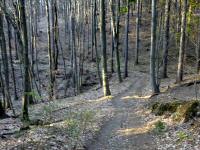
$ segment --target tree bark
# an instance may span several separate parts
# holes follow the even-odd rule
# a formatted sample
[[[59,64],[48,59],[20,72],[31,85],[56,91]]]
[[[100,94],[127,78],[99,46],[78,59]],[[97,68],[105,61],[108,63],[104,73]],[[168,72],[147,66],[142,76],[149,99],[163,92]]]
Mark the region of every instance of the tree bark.
[[[49,88],[49,100],[52,100],[53,99],[54,91],[54,81],[53,66],[52,54],[51,43],[51,32],[50,23],[50,19],[49,0],[46,0],[46,4],[47,22],[48,22],[47,25],[48,23],[47,27],[48,41],[48,49],[49,65],[49,71],[50,81],[49,85],[50,83]]]
[[[156,59],[155,55],[156,57],[155,51],[156,53],[156,36],[157,24],[156,26],[157,22],[156,15],[157,0],[152,0],[152,12],[151,29],[151,43],[150,60],[150,80],[152,88],[152,93],[153,91],[152,95],[153,94],[159,93],[159,86],[156,79]]]
[[[129,0],[127,0],[127,7],[128,11],[127,9],[126,22],[125,37],[125,61],[124,74],[124,78],[128,77],[128,57],[129,43],[129,19],[130,5]]]
[[[115,5],[117,5],[115,8],[113,1],[114,0],[111,0],[110,6],[111,8],[112,16],[111,14],[112,28],[113,40],[114,44],[114,48],[116,60],[116,66],[118,78],[119,82],[122,82],[121,71],[120,61],[119,50],[119,30],[120,14],[120,0],[117,0],[117,4]]]
[[[110,89],[109,88],[109,84],[107,72],[107,59],[106,42],[106,26],[105,15],[106,17],[105,10],[105,0],[100,0],[100,27],[101,43],[102,47],[101,45],[102,51],[102,74],[103,88],[104,96],[108,96],[111,95]]]
[[[6,41],[4,31],[4,23],[3,14],[0,9],[0,40],[1,52],[3,67],[3,74],[5,93],[6,98],[6,102],[4,104],[6,108],[10,108],[11,106],[11,104],[9,103],[11,100],[11,98],[9,88],[9,67],[8,60]]]
[[[166,0],[165,9],[165,14],[164,27],[164,31],[163,46],[163,69],[162,76],[163,78],[167,78],[167,73],[168,57],[169,44],[169,40],[170,24],[170,10],[171,0]]]
[[[196,65],[197,69],[197,73],[200,74],[200,30],[198,32],[198,40],[196,48],[196,56],[197,54],[196,58],[197,56],[197,61],[196,59],[197,63]],[[199,24],[198,27],[200,28],[200,24]],[[199,18],[199,23],[200,23],[200,20]]]
[[[136,40],[135,55],[135,64],[136,66],[139,62],[139,57],[138,59],[139,55],[138,53],[139,51],[139,41],[140,43],[139,35],[140,31],[139,33],[140,27],[140,0],[137,0],[137,9],[136,24]]]
[[[29,71],[30,67],[29,61],[28,50],[28,37],[27,32],[26,15],[26,11],[25,0],[19,0],[20,6],[21,21],[23,37],[23,52],[24,74],[24,90],[22,104],[22,119],[25,121],[29,121],[28,109],[28,105],[31,98],[30,91],[31,93],[31,87]]]
[[[179,53],[178,64],[177,77],[176,81],[179,82],[181,82],[183,79],[183,67],[185,50],[185,46],[186,30],[186,23],[187,19],[186,21],[187,7],[187,0],[184,0],[183,3],[182,15],[181,28],[181,33],[180,40]]]

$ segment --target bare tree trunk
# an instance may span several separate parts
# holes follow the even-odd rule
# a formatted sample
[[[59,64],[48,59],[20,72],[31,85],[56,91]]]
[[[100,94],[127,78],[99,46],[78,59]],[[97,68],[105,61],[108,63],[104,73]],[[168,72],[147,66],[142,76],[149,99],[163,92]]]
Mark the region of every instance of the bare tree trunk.
[[[170,10],[171,0],[166,0],[165,9],[165,17],[164,28],[165,32],[164,30],[163,47],[163,69],[162,76],[163,78],[167,78],[167,73],[168,57],[169,44],[169,40],[170,24]]]
[[[109,84],[107,72],[107,60],[106,43],[106,25],[105,16],[106,18],[105,9],[105,0],[100,0],[100,26],[101,24],[100,31],[101,38],[102,48],[101,46],[102,50],[102,74],[103,88],[104,96],[108,96],[111,95],[110,89],[109,88]]]
[[[196,53],[197,57],[196,55],[197,59],[197,65],[196,63],[197,67],[196,65],[197,69],[197,73],[200,74],[200,30],[198,32],[198,40],[196,48]],[[200,24],[199,24],[198,27],[200,28]],[[200,20],[199,18],[199,23],[200,23]]]
[[[127,7],[128,9],[126,18],[126,22],[125,37],[125,63],[124,74],[124,78],[128,77],[128,57],[129,43],[129,20],[130,6],[129,0],[127,0]]]
[[[8,29],[8,37],[9,51],[10,62],[12,74],[13,83],[14,89],[15,100],[18,100],[17,90],[16,85],[16,80],[14,67],[13,62],[12,50],[11,39],[11,25],[9,21],[7,21]]]
[[[111,20],[110,26],[111,36],[111,73],[112,73],[116,72],[114,70],[114,39],[112,29],[112,18]]]
[[[94,0],[94,8],[93,12],[94,10],[93,16],[94,14],[93,18],[94,17],[93,21],[94,25],[93,23],[93,28],[94,32],[93,30],[94,34],[94,47],[96,55],[96,60],[97,70],[97,74],[99,79],[99,83],[102,87],[102,81],[100,69],[100,61],[98,49],[97,44],[97,30],[96,32],[97,28],[97,23],[96,25],[97,21],[96,22],[97,18],[97,15],[96,17],[97,13],[97,4],[96,0]]]
[[[47,14],[48,28],[47,26],[48,30],[47,28],[48,38],[48,47],[49,63],[49,72],[50,76],[49,95],[49,99],[51,100],[53,99],[54,91],[54,80],[53,65],[52,53],[51,44],[51,34],[50,23],[50,19],[49,4],[49,0],[46,0],[46,8]]]
[[[118,78],[119,82],[122,82],[121,71],[120,61],[119,50],[119,30],[120,14],[120,0],[117,0],[116,8],[114,5],[113,0],[111,0],[110,6],[111,8],[112,15],[111,19],[112,23],[112,31],[114,44],[114,48],[116,60],[116,66]]]
[[[176,81],[179,82],[183,80],[183,67],[184,59],[185,49],[186,29],[186,22],[187,6],[187,0],[184,0],[183,3],[182,15],[181,28],[180,44],[179,51],[178,67],[177,73],[177,77]]]
[[[79,94],[80,89],[78,81],[78,75],[77,60],[77,55],[76,46],[76,42],[75,27],[75,20],[74,16],[72,16],[71,17],[71,31],[72,47],[72,57],[73,55],[72,59],[73,57],[72,61],[73,77],[74,95],[75,93],[75,95]],[[73,11],[72,14],[73,15]]]
[[[10,108],[11,106],[11,104],[9,103],[11,100],[9,88],[9,66],[8,62],[7,49],[5,37],[4,32],[4,26],[3,15],[1,11],[0,14],[0,40],[1,52],[3,67],[3,71],[4,77],[3,77],[5,81],[4,86],[5,90],[6,100],[5,106],[6,108]]]
[[[137,0],[137,9],[136,24],[136,41],[135,56],[135,64],[136,66],[139,62],[139,53],[138,55],[139,49],[139,45],[140,41],[139,36],[140,30],[139,32],[140,28],[140,0]]]
[[[4,104],[6,100],[5,101],[5,96],[4,85],[2,76],[1,63],[0,61],[0,91],[2,94],[2,99],[0,101],[0,117],[5,115],[5,108]]]
[[[29,71],[30,67],[28,53],[28,37],[27,33],[26,16],[25,0],[21,0],[19,1],[20,5],[21,21],[22,26],[23,40],[23,51],[24,67],[24,89],[22,105],[22,112],[23,116],[22,117],[24,121],[29,121],[28,109],[28,105],[31,98],[30,91],[31,93],[31,89],[30,76]]]
[[[156,79],[156,59],[155,55],[156,57],[155,51],[156,53],[156,33],[157,27],[156,10],[157,5],[156,2],[158,0],[152,0],[152,13],[151,30],[151,44],[150,61],[150,80],[152,88],[153,95],[154,94],[159,93],[159,86]]]
[[[52,14],[53,30],[53,41],[54,39],[53,46],[53,52],[54,70],[57,70],[58,68],[58,61],[59,51],[58,42],[59,34],[58,19],[58,15],[57,2],[56,0],[52,0]]]

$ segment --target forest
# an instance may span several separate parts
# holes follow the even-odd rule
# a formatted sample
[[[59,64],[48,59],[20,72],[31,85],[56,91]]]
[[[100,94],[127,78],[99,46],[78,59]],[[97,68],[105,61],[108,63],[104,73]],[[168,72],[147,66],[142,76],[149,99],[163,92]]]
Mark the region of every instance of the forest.
[[[7,150],[108,150],[200,150],[200,0],[0,0],[0,150]]]

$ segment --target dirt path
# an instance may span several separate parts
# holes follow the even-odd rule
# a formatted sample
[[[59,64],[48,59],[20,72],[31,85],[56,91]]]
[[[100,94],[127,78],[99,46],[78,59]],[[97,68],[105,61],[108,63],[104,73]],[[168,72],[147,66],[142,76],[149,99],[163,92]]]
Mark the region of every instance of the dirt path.
[[[143,117],[137,113],[138,109],[146,103],[146,100],[141,98],[134,98],[138,95],[142,95],[144,87],[146,87],[148,82],[146,77],[137,77],[134,83],[128,90],[117,96],[112,100],[112,103],[115,109],[115,114],[113,118],[111,120],[104,124],[104,125],[94,141],[89,145],[87,149],[92,150],[148,150],[146,149],[151,150],[156,149],[155,142],[153,139],[153,135],[149,132],[147,132],[145,130],[141,129],[146,126],[146,124]]]

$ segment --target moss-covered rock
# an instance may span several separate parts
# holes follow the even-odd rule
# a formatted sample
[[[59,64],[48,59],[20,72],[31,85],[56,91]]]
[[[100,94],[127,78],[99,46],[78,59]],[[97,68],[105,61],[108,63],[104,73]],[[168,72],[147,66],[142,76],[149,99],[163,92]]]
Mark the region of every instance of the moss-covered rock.
[[[173,113],[174,113],[179,105],[181,105],[181,102],[177,101],[172,102],[162,103],[158,102],[154,103],[151,108],[152,112],[156,114],[154,115],[160,115],[158,116],[165,114],[166,112]]]
[[[173,118],[174,121],[183,122],[181,121],[185,122],[189,121],[189,119],[195,116],[196,116],[196,114],[198,111],[199,101],[187,101],[189,102],[185,102],[179,106],[178,106],[176,111],[173,117]]]
[[[151,105],[151,109],[154,114],[155,112],[155,115],[159,115],[159,116],[163,115],[167,113],[169,114],[170,113],[174,121],[181,122],[181,121],[186,122],[192,117],[196,116],[196,114],[199,110],[198,109],[199,104],[200,106],[200,102],[196,100],[191,100],[193,101],[181,101],[165,102],[167,103],[161,102],[157,102]]]

